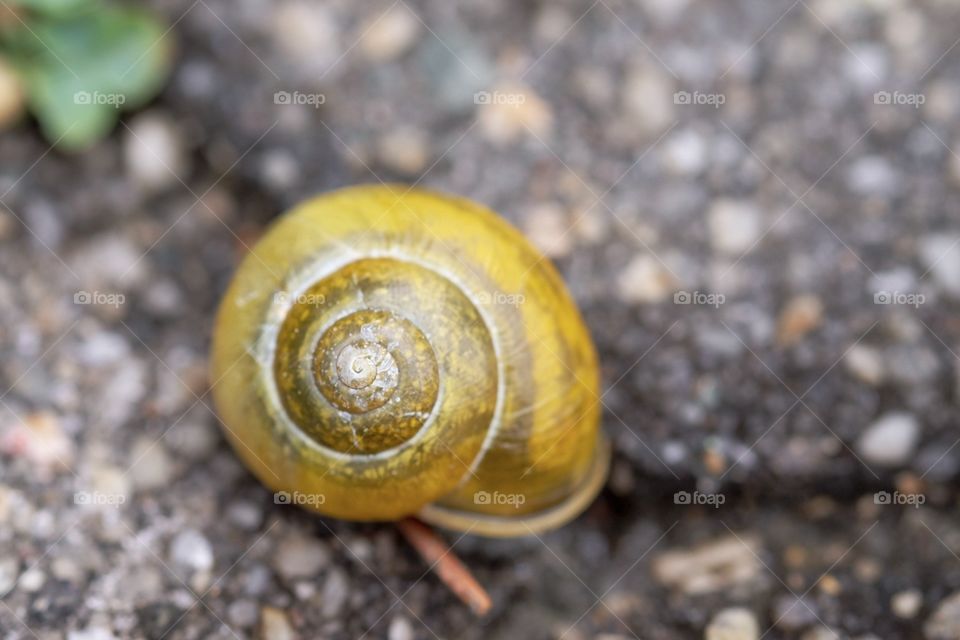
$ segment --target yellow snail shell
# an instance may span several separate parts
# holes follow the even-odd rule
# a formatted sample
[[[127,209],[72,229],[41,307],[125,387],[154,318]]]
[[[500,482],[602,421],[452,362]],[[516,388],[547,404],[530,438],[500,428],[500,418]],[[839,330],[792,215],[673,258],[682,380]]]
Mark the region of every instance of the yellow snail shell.
[[[584,510],[602,487],[608,469],[609,445],[600,428],[599,378],[595,350],[583,321],[554,267],[505,221],[469,200],[398,186],[362,186],[337,191],[307,201],[279,219],[243,260],[219,308],[213,341],[212,361],[213,395],[226,435],[244,462],[263,483],[289,500],[330,516],[351,520],[391,520],[413,515],[443,527],[493,536],[524,535],[561,525]]]

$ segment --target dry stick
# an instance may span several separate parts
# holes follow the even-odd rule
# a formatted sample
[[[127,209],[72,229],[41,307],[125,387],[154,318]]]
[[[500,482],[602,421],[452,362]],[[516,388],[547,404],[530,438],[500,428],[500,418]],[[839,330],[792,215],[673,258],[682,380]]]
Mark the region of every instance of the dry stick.
[[[402,534],[436,573],[442,582],[479,616],[485,615],[491,607],[491,599],[487,592],[477,581],[466,566],[459,560],[455,554],[433,530],[418,520],[407,518],[396,523]]]

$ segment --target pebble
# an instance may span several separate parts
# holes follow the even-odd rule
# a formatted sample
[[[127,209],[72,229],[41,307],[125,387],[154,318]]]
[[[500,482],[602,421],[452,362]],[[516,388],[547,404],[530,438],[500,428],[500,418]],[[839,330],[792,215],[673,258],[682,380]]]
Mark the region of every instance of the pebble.
[[[849,349],[844,359],[845,368],[859,380],[872,386],[876,386],[882,383],[885,377],[885,367],[881,350],[862,344],[857,344]]]
[[[403,2],[395,5],[385,13],[375,12],[369,21],[362,25],[360,29],[362,36],[359,47],[365,56],[371,61],[380,63],[396,59],[409,50],[417,40],[422,26],[419,20]]]
[[[19,78],[10,65],[0,59],[0,130],[5,130],[20,119],[24,111],[25,97]]]
[[[800,295],[791,299],[782,311],[778,320],[777,341],[781,346],[791,346],[803,339],[807,334],[819,327],[823,319],[823,305],[819,298],[813,295]]]
[[[738,256],[751,249],[761,236],[760,215],[756,208],[752,203],[742,200],[720,199],[713,203],[708,212],[708,222],[711,244],[715,250],[721,253]]]
[[[293,71],[305,75],[311,72],[320,75],[333,70],[332,66],[341,54],[338,37],[339,31],[329,8],[307,0],[294,0],[273,5],[273,37],[279,49],[293,65]]]
[[[343,608],[349,596],[349,580],[347,575],[342,569],[334,568],[328,574],[323,586],[321,593],[321,607],[322,613],[325,617],[332,618],[337,616]]]
[[[255,531],[259,529],[263,520],[263,513],[258,504],[248,501],[237,501],[230,504],[227,511],[227,516],[230,522],[247,531]]]
[[[128,174],[132,180],[147,192],[157,192],[179,184],[189,171],[188,162],[181,135],[172,119],[157,112],[148,112],[135,117],[124,132],[124,156]]]
[[[67,640],[115,640],[116,637],[109,628],[98,626],[93,627],[88,627],[82,630],[70,631],[67,635]]]
[[[702,135],[691,129],[686,129],[675,133],[664,143],[663,154],[668,170],[675,175],[684,176],[693,176],[699,174],[707,167],[707,145]]]
[[[628,303],[657,303],[666,300],[673,292],[677,284],[672,275],[654,256],[644,253],[635,256],[620,273],[617,278],[617,288],[620,299]]]
[[[17,584],[19,589],[27,593],[34,593],[40,590],[46,581],[46,576],[40,568],[36,567],[28,570],[21,575]]]
[[[90,492],[116,497],[125,503],[129,500],[130,488],[130,480],[124,470],[108,464],[98,463],[90,473]]]
[[[318,540],[299,533],[295,533],[285,537],[280,541],[275,550],[272,563],[275,570],[282,578],[292,581],[298,578],[308,578],[316,575],[329,563],[329,551],[325,545]]]
[[[622,98],[624,112],[629,121],[630,127],[636,130],[645,138],[659,134],[675,121],[674,84],[670,76],[658,67],[647,63],[641,63],[632,68],[625,79]]]
[[[722,591],[735,585],[751,582],[761,575],[762,568],[757,555],[760,551],[756,541],[747,535],[739,538],[725,537],[694,548],[668,551],[657,557],[653,563],[653,572],[657,580],[665,585],[678,588],[686,594],[693,595]]]
[[[254,601],[246,599],[234,600],[228,607],[227,612],[227,617],[232,624],[243,628],[252,627],[257,621],[259,613],[257,605]]]
[[[785,594],[778,597],[773,604],[771,615],[777,628],[787,631],[797,631],[818,621],[817,607],[813,601]]]
[[[836,631],[825,626],[820,625],[808,630],[801,635],[801,640],[842,640],[842,636]]]
[[[169,429],[164,438],[172,453],[190,460],[201,460],[208,457],[217,450],[221,437],[218,428],[207,412],[200,412],[184,419]]]
[[[919,250],[920,258],[936,285],[952,297],[960,298],[960,236],[945,234],[928,235],[921,240]]]
[[[83,285],[83,289],[89,292],[97,289],[101,293],[113,293],[126,290],[141,283],[148,273],[149,257],[143,257],[143,249],[138,248],[129,237],[119,234],[105,233],[94,237],[84,243],[74,255],[70,263]]]
[[[923,628],[927,640],[955,640],[960,637],[960,592],[954,592],[939,603],[933,613],[928,619]]]
[[[726,608],[715,615],[705,630],[705,640],[758,640],[759,634],[759,626],[755,615],[748,608]]]
[[[912,619],[918,614],[923,605],[923,596],[921,592],[915,589],[898,592],[892,596],[890,603],[891,609],[896,616],[903,619]]]
[[[498,86],[486,94],[490,99],[485,103],[478,104],[480,128],[486,139],[498,146],[504,146],[517,141],[522,137],[528,136],[545,141],[552,127],[553,115],[551,106],[528,87],[518,84],[506,84]]]
[[[378,142],[377,149],[378,158],[386,167],[400,174],[407,176],[414,176],[419,174],[426,168],[430,158],[430,147],[428,137],[422,130],[410,127],[402,127],[394,130],[381,137]]]
[[[867,428],[856,443],[856,449],[867,463],[893,467],[905,464],[909,461],[914,451],[919,435],[919,425],[915,417],[911,414],[903,412],[890,412],[882,416]]]
[[[0,425],[0,452],[16,457],[22,457],[34,465],[34,470],[46,475],[56,471],[65,471],[72,468],[75,452],[73,441],[64,430],[60,417],[52,412],[41,411],[20,417],[13,415],[8,416],[6,424]]]
[[[150,438],[142,438],[133,444],[130,455],[130,476],[135,489],[148,491],[166,488],[173,475],[173,462],[170,457],[163,442]]]
[[[888,160],[879,156],[865,156],[853,162],[848,172],[847,178],[850,189],[859,195],[867,197],[889,196],[893,195],[899,190],[900,174],[893,168]]]
[[[178,566],[198,572],[205,572],[210,570],[214,563],[214,554],[210,543],[199,531],[192,529],[187,529],[177,534],[171,543],[169,553],[171,562]]]
[[[296,635],[284,611],[274,607],[266,606],[261,609],[260,618],[261,621],[259,637],[265,640],[296,640]]]
[[[524,218],[524,231],[528,238],[546,255],[553,258],[561,257],[567,255],[573,247],[574,233],[569,220],[563,208],[556,203],[543,203],[532,208]]]
[[[414,640],[414,632],[410,622],[405,616],[397,616],[392,619],[388,628],[388,640]]]
[[[278,191],[283,191],[295,187],[301,178],[301,169],[296,157],[284,150],[272,149],[263,154],[261,161],[261,171],[263,178],[269,186]]]
[[[17,558],[10,556],[6,556],[0,559],[0,599],[12,590],[16,584],[19,573],[19,562]]]
[[[126,338],[118,333],[111,331],[99,331],[81,340],[74,354],[78,362],[86,367],[101,367],[114,364],[130,354],[130,344]]]

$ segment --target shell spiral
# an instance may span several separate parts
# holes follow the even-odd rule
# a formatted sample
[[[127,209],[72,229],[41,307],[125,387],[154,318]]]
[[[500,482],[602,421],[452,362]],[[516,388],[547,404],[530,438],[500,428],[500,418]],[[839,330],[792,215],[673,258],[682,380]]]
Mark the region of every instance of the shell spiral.
[[[504,220],[468,201],[421,190],[385,186],[349,188],[310,200],[281,218],[246,256],[220,305],[212,354],[213,394],[225,433],[247,466],[282,499],[334,516],[354,520],[388,520],[414,514],[446,527],[492,535],[520,535],[562,524],[588,505],[605,480],[609,450],[599,427],[598,375],[594,348],[580,316],[553,267]]]

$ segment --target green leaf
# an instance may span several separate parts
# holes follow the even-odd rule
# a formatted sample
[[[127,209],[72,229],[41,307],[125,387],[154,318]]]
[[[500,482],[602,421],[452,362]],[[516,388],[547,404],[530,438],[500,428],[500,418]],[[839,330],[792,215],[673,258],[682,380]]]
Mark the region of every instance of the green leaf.
[[[18,46],[19,58],[31,107],[47,137],[67,150],[85,148],[104,135],[115,125],[121,109],[135,108],[151,99],[161,87],[169,71],[171,59],[171,46],[161,24],[147,14],[135,10],[115,8],[66,19],[38,20],[31,25],[33,39]]]
[[[55,16],[69,15],[94,8],[98,4],[99,0],[13,0],[11,4],[15,8],[20,8],[48,15]]]

